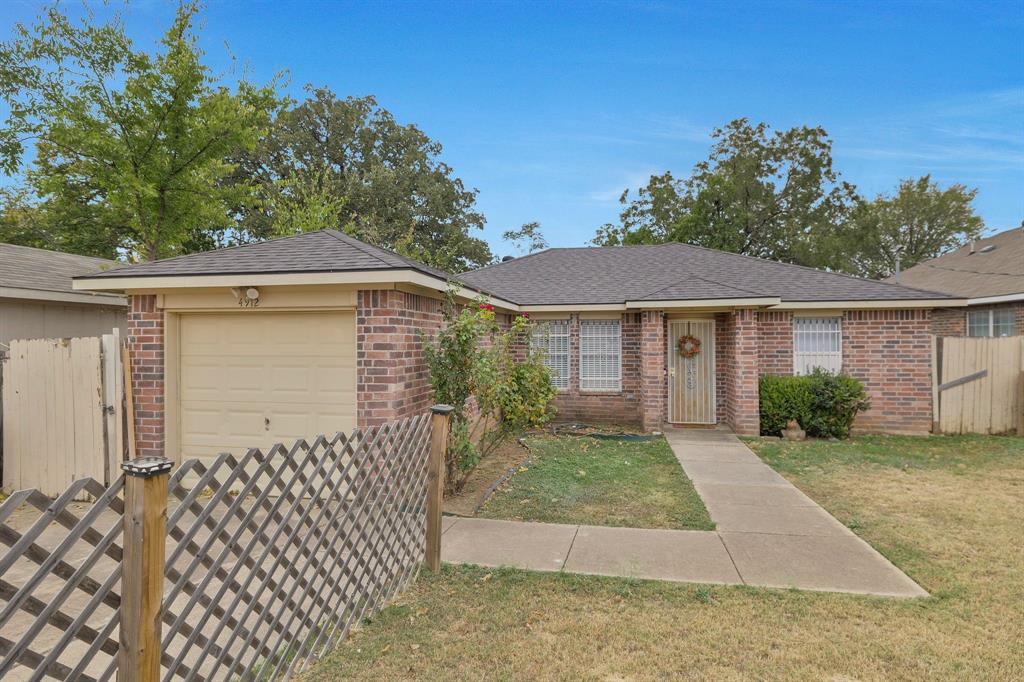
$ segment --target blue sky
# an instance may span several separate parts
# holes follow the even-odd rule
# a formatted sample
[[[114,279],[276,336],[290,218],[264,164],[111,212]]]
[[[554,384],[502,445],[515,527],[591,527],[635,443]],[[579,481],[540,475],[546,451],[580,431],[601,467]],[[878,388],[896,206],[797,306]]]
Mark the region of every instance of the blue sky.
[[[958,182],[980,189],[975,206],[990,229],[1014,227],[1024,219],[1024,2],[807,2],[375,3],[210,0],[201,39],[211,65],[226,69],[230,54],[247,63],[256,81],[267,81],[275,71],[287,69],[296,96],[304,83],[327,85],[343,96],[372,94],[402,122],[414,122],[445,146],[443,157],[468,186],[480,189],[478,204],[489,220],[485,235],[499,255],[514,252],[499,240],[501,231],[537,219],[553,246],[581,245],[590,239],[599,225],[617,219],[621,191],[668,169],[683,177],[708,151],[710,129],[742,116],[774,126],[821,125],[833,136],[836,167],[867,196],[894,190],[899,179],[930,173],[943,185]],[[167,2],[148,0],[130,6],[128,30],[142,45],[156,38],[174,10]],[[0,35],[7,36],[14,22],[31,20],[41,3],[10,0],[0,8]]]

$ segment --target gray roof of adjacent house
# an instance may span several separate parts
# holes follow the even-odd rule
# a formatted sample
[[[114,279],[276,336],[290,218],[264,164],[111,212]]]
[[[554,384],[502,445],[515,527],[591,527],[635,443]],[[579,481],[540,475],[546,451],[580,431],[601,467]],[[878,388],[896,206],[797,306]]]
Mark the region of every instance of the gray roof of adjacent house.
[[[84,301],[89,298],[108,305],[124,304],[123,297],[110,294],[86,294],[72,289],[72,279],[77,276],[93,273],[100,269],[118,265],[117,261],[9,244],[0,244],[0,295],[12,296],[20,298],[53,298],[57,295],[69,295]]]
[[[967,298],[978,298],[1024,294],[1024,228],[1018,227],[965,245],[953,251],[910,268],[901,274],[900,283],[907,286],[927,288]],[[895,277],[890,277],[886,281],[895,281]]]
[[[865,279],[679,243],[657,245],[550,249],[460,275],[461,280],[521,305],[555,305],[621,303],[629,301],[736,299],[744,298],[776,297],[788,302],[837,301],[883,301],[949,298],[946,294]]]
[[[452,278],[449,273],[366,243],[333,229],[317,231],[250,244],[185,255],[156,261],[124,266],[88,275],[88,279],[161,276],[194,276],[198,275],[339,272],[410,269],[444,279]]]

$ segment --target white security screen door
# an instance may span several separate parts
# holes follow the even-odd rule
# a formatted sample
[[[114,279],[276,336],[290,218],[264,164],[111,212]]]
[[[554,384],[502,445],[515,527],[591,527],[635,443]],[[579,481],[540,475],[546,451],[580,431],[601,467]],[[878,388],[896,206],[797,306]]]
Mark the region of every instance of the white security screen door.
[[[705,424],[716,424],[716,418],[714,320],[710,319],[669,320],[668,366],[669,374],[668,380],[669,410],[670,421],[674,423]],[[700,352],[686,359],[679,351],[679,339],[691,335],[700,341]]]

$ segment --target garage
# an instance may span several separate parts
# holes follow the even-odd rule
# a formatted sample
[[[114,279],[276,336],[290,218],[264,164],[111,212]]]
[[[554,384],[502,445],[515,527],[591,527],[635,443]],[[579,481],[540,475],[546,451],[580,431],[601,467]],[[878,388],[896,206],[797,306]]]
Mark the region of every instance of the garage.
[[[289,445],[300,438],[351,430],[356,424],[356,360],[355,313],[351,311],[292,312],[238,311],[234,312],[181,314],[178,321],[179,441],[183,457],[209,458],[226,451],[240,456],[250,447],[265,448],[280,441]]]
[[[137,456],[165,456],[179,463],[190,458],[210,459],[225,451],[241,457],[249,447],[267,448],[278,442],[291,446],[295,441],[380,425],[426,412],[433,396],[422,339],[442,328],[444,299],[454,289],[460,302],[478,300],[478,292],[453,285],[448,274],[328,228],[272,240],[117,267],[74,280],[76,290],[121,293],[128,297],[127,339]],[[506,309],[515,304],[487,298]]]

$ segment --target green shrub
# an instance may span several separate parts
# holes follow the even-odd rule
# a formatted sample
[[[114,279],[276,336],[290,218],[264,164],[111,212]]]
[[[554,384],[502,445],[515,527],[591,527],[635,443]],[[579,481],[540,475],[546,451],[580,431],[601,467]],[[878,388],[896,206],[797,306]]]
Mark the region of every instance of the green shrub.
[[[812,374],[804,376],[763,376],[760,381],[760,404],[761,434],[766,435],[780,435],[789,419],[795,419],[811,437],[830,437],[843,438],[847,437],[856,415],[870,407],[870,402],[862,383],[855,378],[842,374],[833,374],[817,368]]]
[[[444,309],[445,325],[434,338],[420,333],[435,401],[453,406],[446,465],[446,485],[449,492],[458,490],[479,461],[511,437],[526,429],[542,425],[554,415],[553,401],[557,394],[541,353],[534,350],[531,340],[535,324],[525,315],[515,316],[507,328],[497,322],[494,306],[479,300],[464,305],[457,303],[454,289],[449,291]]]
[[[834,374],[817,369],[809,376],[812,399],[811,421],[805,429],[813,436],[843,438],[848,436],[856,415],[860,412],[870,408],[870,402],[862,383],[855,378],[842,374]]]
[[[759,390],[760,394],[760,426],[762,435],[780,435],[789,420],[794,419],[804,427],[810,422],[813,399],[808,376],[778,376],[768,375],[761,377]]]

